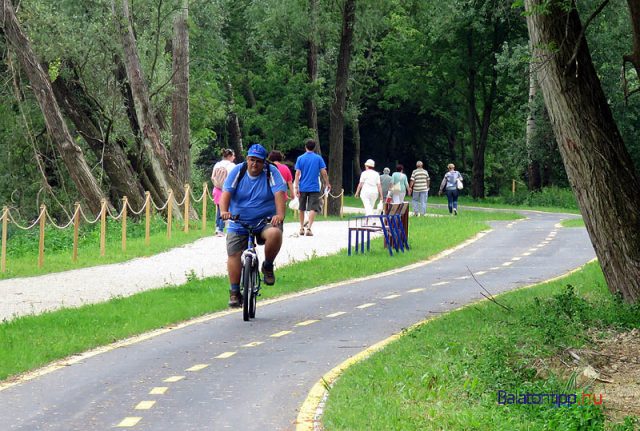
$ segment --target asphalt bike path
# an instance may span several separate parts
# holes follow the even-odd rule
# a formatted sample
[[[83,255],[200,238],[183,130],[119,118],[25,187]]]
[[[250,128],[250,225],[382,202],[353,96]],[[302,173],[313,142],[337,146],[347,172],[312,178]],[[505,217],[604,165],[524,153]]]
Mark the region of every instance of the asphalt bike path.
[[[491,293],[495,294],[558,276],[578,267],[593,259],[595,255],[585,229],[559,227],[558,222],[569,215],[525,212],[528,218],[517,221],[491,223],[493,229],[474,242],[432,262],[388,275],[350,283],[258,306],[256,320],[246,323],[239,312],[227,313],[85,359],[0,391],[0,430],[96,430],[119,429],[150,430],[293,430],[298,410],[314,383],[326,372],[359,352],[417,322],[481,299],[483,290],[471,274]]]

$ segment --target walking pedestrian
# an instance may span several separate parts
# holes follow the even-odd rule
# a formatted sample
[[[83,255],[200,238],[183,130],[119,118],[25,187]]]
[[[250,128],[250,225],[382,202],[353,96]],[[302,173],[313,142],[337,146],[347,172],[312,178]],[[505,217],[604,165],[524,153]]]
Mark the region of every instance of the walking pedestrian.
[[[416,169],[412,172],[410,180],[409,191],[413,198],[412,201],[414,216],[424,216],[426,212],[428,196],[428,192],[430,185],[430,177],[427,171],[423,167],[423,161],[417,161],[416,165]]]
[[[305,143],[305,153],[298,157],[295,166],[296,170],[294,184],[294,189],[299,200],[300,235],[313,236],[312,227],[316,213],[320,211],[321,199],[320,177],[321,176],[327,190],[331,189],[328,177],[325,163],[321,156],[315,153],[316,142],[312,139],[308,139]],[[305,232],[305,211],[309,211],[308,225]]]
[[[291,171],[288,166],[282,163],[283,157],[284,157],[283,153],[277,150],[272,150],[269,154],[268,159],[275,164],[283,178],[288,187],[289,194],[287,194],[287,199],[295,197],[293,187],[293,177]]]
[[[382,192],[384,199],[390,198],[390,191],[393,184],[393,182],[390,174],[390,170],[387,166],[383,169],[383,173],[380,177]]]
[[[403,173],[404,169],[403,164],[398,164],[396,167],[396,172],[393,173],[392,178],[393,185],[391,190],[392,192],[392,203],[396,204],[404,202],[405,197],[409,186],[406,174]]]
[[[455,165],[451,162],[448,166],[448,172],[444,176],[439,189],[439,195],[441,195],[444,189],[447,196],[449,213],[457,216],[458,199],[459,191],[462,187],[462,183],[463,179],[461,174],[455,170]]]
[[[222,153],[222,159],[214,165],[211,176],[213,187],[212,195],[216,206],[216,217],[215,221],[216,229],[215,235],[219,237],[224,236],[225,221],[220,216],[221,212],[219,203],[223,192],[223,185],[229,173],[235,166],[234,159],[235,161],[235,154],[233,150],[229,149],[224,149]]]
[[[367,216],[375,214],[374,208],[376,208],[375,204],[378,197],[383,201],[383,192],[382,192],[380,176],[374,169],[375,163],[372,159],[368,159],[364,164],[365,170],[361,173],[360,180],[354,196],[358,197],[359,193],[365,209],[365,215]]]

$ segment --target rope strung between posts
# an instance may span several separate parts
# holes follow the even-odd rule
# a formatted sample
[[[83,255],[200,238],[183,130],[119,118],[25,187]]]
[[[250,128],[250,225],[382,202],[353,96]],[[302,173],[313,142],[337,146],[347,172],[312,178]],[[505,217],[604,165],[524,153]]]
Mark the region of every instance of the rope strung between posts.
[[[336,195],[331,194],[328,190],[325,194],[325,196],[327,195],[332,198],[338,198],[344,195],[344,189],[343,189],[340,194]]]
[[[190,189],[191,197],[194,202],[198,203],[202,201],[205,196],[204,191],[203,189],[203,192],[199,199],[195,197],[195,196],[192,189]]]
[[[138,215],[139,215],[145,210],[147,205],[147,203],[146,199],[144,204],[139,211],[135,211],[131,206],[128,200],[127,201],[127,206],[131,212],[132,213],[137,216]]]
[[[50,223],[52,225],[56,228],[60,230],[63,230],[72,225],[75,217],[75,211],[72,217],[66,225],[62,226],[58,226],[52,218],[49,213],[48,210],[45,209],[46,216]]]
[[[7,213],[12,223],[17,227],[22,230],[29,230],[35,226],[39,223],[42,216],[43,216],[42,211],[39,216],[30,227],[25,227],[16,222],[11,213],[10,210]]]
[[[113,213],[112,215],[111,211],[107,205],[106,209],[107,209],[108,216],[114,220],[118,220],[121,219],[125,209],[124,205],[123,207],[118,215],[119,216],[113,216]]]

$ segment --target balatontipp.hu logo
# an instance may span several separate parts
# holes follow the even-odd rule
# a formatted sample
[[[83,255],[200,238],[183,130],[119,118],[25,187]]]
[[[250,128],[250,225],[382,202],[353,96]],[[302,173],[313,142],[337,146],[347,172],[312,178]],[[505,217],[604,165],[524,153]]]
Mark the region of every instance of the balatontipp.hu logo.
[[[550,404],[558,407],[562,406],[583,405],[603,405],[603,393],[598,394],[584,393],[580,396],[575,394],[557,393],[511,393],[504,390],[497,390],[497,401],[499,405],[511,405],[515,404],[522,405],[539,405]]]

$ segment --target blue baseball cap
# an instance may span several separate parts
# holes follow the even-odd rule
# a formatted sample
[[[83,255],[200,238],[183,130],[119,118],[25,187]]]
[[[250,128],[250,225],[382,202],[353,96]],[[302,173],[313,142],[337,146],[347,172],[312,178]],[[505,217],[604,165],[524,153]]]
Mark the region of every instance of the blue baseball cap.
[[[248,158],[250,156],[258,158],[263,159],[263,160],[267,158],[268,154],[267,150],[260,144],[253,144],[249,149],[247,154]]]

